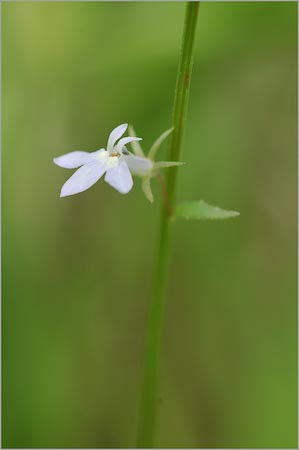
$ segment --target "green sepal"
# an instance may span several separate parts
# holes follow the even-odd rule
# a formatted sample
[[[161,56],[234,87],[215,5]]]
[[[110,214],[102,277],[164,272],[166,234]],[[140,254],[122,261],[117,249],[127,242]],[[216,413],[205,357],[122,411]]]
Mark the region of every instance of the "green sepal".
[[[137,141],[132,141],[131,144],[133,150],[136,156],[143,157],[145,157],[143,150],[139,142]],[[134,127],[131,125],[128,126],[129,136],[134,137],[136,137],[136,133]]]
[[[150,202],[151,203],[153,203],[154,199],[151,188],[150,180],[151,178],[149,175],[148,177],[144,177],[142,181],[142,189],[146,197]]]
[[[231,218],[239,216],[240,213],[236,211],[231,211],[225,210],[215,206],[210,205],[202,200],[200,201],[193,201],[185,202],[178,204],[173,215],[173,219],[182,219],[209,220],[219,220]]]
[[[154,168],[157,169],[167,168],[169,167],[180,166],[186,164],[185,162],[166,161],[159,161],[154,163]]]
[[[154,160],[155,158],[156,153],[163,141],[170,135],[174,128],[173,127],[163,132],[154,143],[149,151],[148,156],[150,159]]]

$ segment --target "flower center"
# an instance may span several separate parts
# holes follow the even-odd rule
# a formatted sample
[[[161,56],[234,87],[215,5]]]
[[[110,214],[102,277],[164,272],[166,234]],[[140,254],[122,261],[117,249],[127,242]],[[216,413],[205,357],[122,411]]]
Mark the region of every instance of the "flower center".
[[[107,167],[110,168],[112,168],[118,165],[119,163],[119,156],[121,155],[117,154],[111,154],[108,159],[107,163]]]

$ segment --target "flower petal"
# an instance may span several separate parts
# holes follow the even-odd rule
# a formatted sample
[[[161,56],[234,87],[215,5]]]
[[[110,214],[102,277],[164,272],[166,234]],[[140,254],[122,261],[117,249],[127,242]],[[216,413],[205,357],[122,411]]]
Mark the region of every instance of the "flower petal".
[[[116,148],[118,153],[121,153],[122,148],[128,143],[135,141],[139,141],[143,139],[142,138],[134,137],[127,137],[120,139],[118,143],[117,144]]]
[[[98,181],[106,171],[107,163],[107,158],[105,157],[101,160],[93,161],[80,167],[66,182],[62,187],[60,197],[63,197],[73,195],[85,191]]]
[[[107,149],[110,153],[112,151],[114,146],[116,142],[125,132],[127,130],[128,124],[124,124],[120,125],[114,129],[112,131],[109,136],[107,145]]]
[[[136,156],[131,153],[128,154],[130,155],[123,155],[122,158],[124,159],[128,166],[131,172],[135,175],[143,176],[148,175],[151,173],[154,164],[151,160],[145,157],[140,157]]]
[[[124,161],[120,161],[118,165],[107,170],[107,172],[105,177],[105,181],[121,193],[124,194],[128,193],[132,189],[133,183],[132,177],[128,167]]]
[[[89,162],[93,159],[94,155],[95,152],[91,153],[82,151],[74,151],[72,152],[71,152],[55,158],[53,160],[55,164],[61,167],[71,169],[76,168],[88,163]]]

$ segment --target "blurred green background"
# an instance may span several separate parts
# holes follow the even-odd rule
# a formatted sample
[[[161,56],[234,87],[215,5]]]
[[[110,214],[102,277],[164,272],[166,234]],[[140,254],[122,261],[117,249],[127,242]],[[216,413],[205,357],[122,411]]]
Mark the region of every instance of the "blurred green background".
[[[72,172],[55,166],[51,158],[76,149],[93,151],[105,145],[110,131],[121,122],[133,123],[145,149],[171,124],[171,113],[185,5],[181,3],[2,3],[3,251],[3,447],[135,447],[142,353],[160,208],[158,186],[154,183],[156,202],[151,206],[141,192],[139,179],[130,195],[122,196],[101,180],[93,188],[77,196],[59,199],[60,188]],[[297,134],[297,4],[285,2],[211,3],[201,4],[196,42],[196,52],[183,153],[187,165],[180,169],[178,198],[188,200],[200,199],[242,213],[238,219],[224,222],[181,222],[174,225],[172,260],[163,347],[158,439],[159,447],[296,447],[297,418],[296,199]],[[166,144],[158,156],[165,158]]]

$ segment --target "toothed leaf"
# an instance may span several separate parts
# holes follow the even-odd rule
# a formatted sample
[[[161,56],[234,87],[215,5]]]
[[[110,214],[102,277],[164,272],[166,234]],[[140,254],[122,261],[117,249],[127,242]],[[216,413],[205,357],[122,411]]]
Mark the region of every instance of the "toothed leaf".
[[[178,205],[177,206],[175,211],[174,218],[192,219],[199,220],[219,220],[231,218],[239,216],[240,212],[225,210],[215,206],[210,205],[202,200],[200,201],[196,201],[184,202]]]

